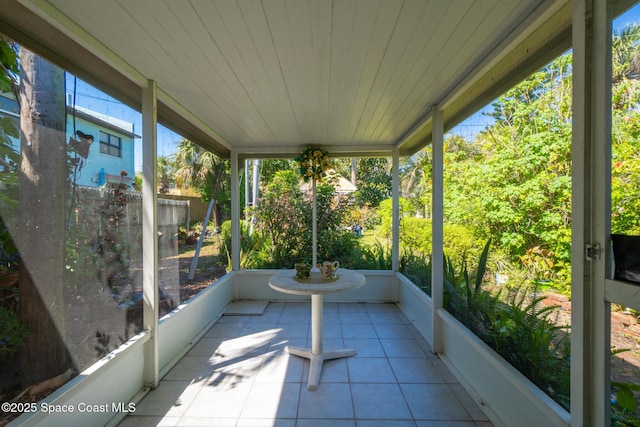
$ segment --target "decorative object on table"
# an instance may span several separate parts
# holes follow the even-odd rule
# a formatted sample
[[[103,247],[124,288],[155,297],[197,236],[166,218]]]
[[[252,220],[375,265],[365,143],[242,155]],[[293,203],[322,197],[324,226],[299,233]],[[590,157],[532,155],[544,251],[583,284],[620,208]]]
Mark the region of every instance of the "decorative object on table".
[[[615,267],[614,274],[614,279],[640,285],[640,236],[636,236],[619,234],[612,234],[611,237],[613,249]]]
[[[311,180],[320,181],[322,178],[325,171],[330,168],[331,165],[327,151],[309,145],[299,156],[295,157],[295,161],[299,162],[299,171],[305,182]]]
[[[295,266],[296,273],[295,277],[299,279],[304,279],[309,278],[310,274],[310,271],[312,267],[310,264],[306,263],[295,263],[294,268]]]
[[[322,264],[318,263],[317,266],[320,270],[323,278],[326,279],[333,279],[337,278],[337,273],[339,266],[339,261],[325,261]]]

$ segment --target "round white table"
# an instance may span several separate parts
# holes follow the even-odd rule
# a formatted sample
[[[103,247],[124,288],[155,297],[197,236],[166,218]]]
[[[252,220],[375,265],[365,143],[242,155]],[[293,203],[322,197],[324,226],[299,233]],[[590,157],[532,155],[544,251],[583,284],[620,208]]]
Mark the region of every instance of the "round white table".
[[[365,277],[356,271],[340,268],[336,279],[323,279],[319,271],[312,271],[310,277],[306,279],[295,278],[296,270],[285,270],[274,275],[269,280],[270,287],[280,292],[298,295],[311,295],[312,349],[286,346],[286,350],[290,353],[310,360],[310,369],[308,383],[308,390],[317,390],[324,360],[354,356],[357,352],[353,349],[323,350],[322,330],[323,326],[323,294],[342,292],[357,288],[365,284]]]

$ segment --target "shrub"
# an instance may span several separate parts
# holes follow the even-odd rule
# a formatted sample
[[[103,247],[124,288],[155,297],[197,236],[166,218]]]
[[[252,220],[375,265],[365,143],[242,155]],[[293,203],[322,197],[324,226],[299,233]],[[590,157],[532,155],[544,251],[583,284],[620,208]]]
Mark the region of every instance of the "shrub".
[[[292,268],[296,262],[311,262],[312,254],[311,240],[312,228],[312,195],[301,187],[298,174],[290,170],[283,170],[275,173],[270,181],[264,188],[260,202],[252,212],[255,216],[255,231],[250,236],[248,222],[242,226],[241,255],[241,267],[246,268]],[[339,260],[342,265],[348,268],[354,268],[361,256],[358,238],[354,236],[349,227],[352,222],[354,209],[352,201],[349,197],[336,197],[334,187],[329,183],[319,183],[316,188],[318,245],[318,261],[329,260]],[[222,224],[222,232],[227,250],[230,252],[230,221]]]
[[[476,259],[480,256],[482,244],[474,237],[472,232],[464,226],[456,225],[448,225],[444,224],[443,239],[444,252],[449,255],[449,259],[453,264],[458,265],[465,263],[467,259]],[[432,221],[429,219],[412,217],[403,219],[400,232],[400,240],[404,247],[409,252],[414,252],[422,256],[429,256],[432,252]]]
[[[468,260],[476,260],[480,258],[483,246],[483,241],[476,238],[470,228],[461,225],[451,224],[445,224],[443,232],[444,236],[444,250],[448,255],[450,260],[456,265],[461,265]]]
[[[250,233],[250,221],[240,221],[240,264],[241,268],[256,268],[257,265],[260,265],[260,252],[264,247],[264,238],[262,234],[258,232]],[[231,255],[231,220],[227,220],[222,223],[221,229],[221,233],[223,240],[223,247],[227,255],[227,269],[229,272],[232,268]]]
[[[427,295],[431,295],[431,274],[432,270],[430,257],[426,255],[421,255],[410,252],[406,252],[400,257],[399,270],[417,286],[424,291]]]
[[[270,263],[274,266],[282,267],[287,266],[292,267],[301,254],[306,252],[311,243],[311,206],[305,198],[300,186],[298,173],[290,170],[284,170],[276,173],[272,179],[265,187],[258,205],[251,212],[255,214],[256,224],[256,229],[263,231],[268,243]]]
[[[482,289],[490,242],[488,241],[482,253],[475,274],[469,274],[465,265],[461,266],[460,273],[455,272],[450,262],[447,262],[444,287],[444,303],[446,309],[523,374],[565,408],[569,408],[570,368],[568,333],[549,319],[550,314],[558,307],[554,306],[545,307],[540,304],[545,297],[537,297],[537,287],[514,287],[502,301],[500,292],[494,295]]]
[[[411,217],[402,218],[400,229],[400,242],[406,247],[414,250],[421,254],[430,254],[432,251],[432,223],[431,219]]]
[[[361,264],[358,268],[376,270],[390,270],[392,267],[392,256],[390,247],[384,247],[378,240],[372,247],[365,247],[361,248],[361,256],[360,260]]]
[[[331,260],[340,260],[341,265],[346,268],[354,268],[355,263],[354,254],[359,254],[359,243],[358,239],[351,231],[345,230],[339,230],[332,232],[325,230],[318,231],[318,261]]]

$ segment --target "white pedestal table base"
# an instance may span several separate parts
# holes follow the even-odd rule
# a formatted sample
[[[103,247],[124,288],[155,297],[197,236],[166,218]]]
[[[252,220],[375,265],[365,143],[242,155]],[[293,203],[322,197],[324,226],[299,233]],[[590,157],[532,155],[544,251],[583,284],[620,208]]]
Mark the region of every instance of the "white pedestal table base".
[[[354,356],[357,352],[353,349],[345,349],[329,351],[324,352],[318,355],[314,355],[311,350],[297,347],[286,347],[286,350],[291,354],[301,357],[306,358],[310,360],[310,368],[308,382],[307,386],[308,390],[313,391],[317,390],[320,380],[321,373],[324,361],[334,359]]]
[[[311,298],[312,345],[311,349],[307,348],[293,347],[287,346],[286,351],[291,354],[311,360],[310,361],[310,368],[307,388],[311,391],[317,390],[320,380],[324,360],[329,360],[354,356],[356,355],[355,349],[346,349],[330,350],[324,351],[322,347],[323,306],[323,294],[313,294]]]
[[[334,359],[354,356],[357,352],[353,349],[323,350],[323,297],[325,293],[341,292],[362,286],[365,281],[363,274],[344,269],[339,272],[337,279],[329,280],[323,280],[317,272],[312,271],[310,279],[295,279],[295,270],[286,270],[272,276],[269,281],[270,287],[281,292],[299,295],[311,295],[311,321],[312,349],[286,346],[286,350],[291,354],[311,360],[307,389],[313,391],[317,390],[319,384],[324,361]]]

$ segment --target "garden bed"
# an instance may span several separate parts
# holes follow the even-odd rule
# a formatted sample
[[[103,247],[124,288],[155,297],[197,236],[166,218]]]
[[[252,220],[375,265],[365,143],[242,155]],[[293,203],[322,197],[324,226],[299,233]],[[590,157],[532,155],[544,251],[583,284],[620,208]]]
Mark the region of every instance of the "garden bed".
[[[636,315],[617,306],[613,306],[611,316],[611,337],[610,346],[612,350],[628,350],[612,355],[611,360],[611,381],[640,385],[640,324]],[[571,321],[571,302],[567,296],[551,292],[545,292],[546,299],[542,302],[548,306],[558,306],[552,319],[557,325],[569,325]],[[617,307],[623,311],[614,311]]]

